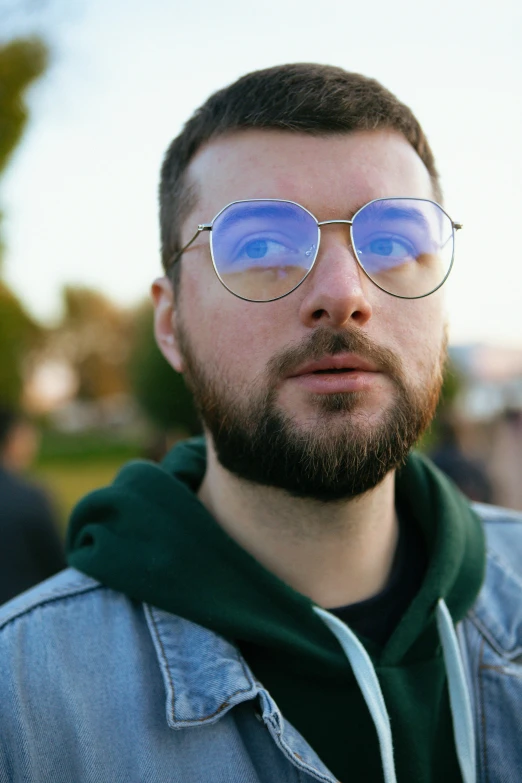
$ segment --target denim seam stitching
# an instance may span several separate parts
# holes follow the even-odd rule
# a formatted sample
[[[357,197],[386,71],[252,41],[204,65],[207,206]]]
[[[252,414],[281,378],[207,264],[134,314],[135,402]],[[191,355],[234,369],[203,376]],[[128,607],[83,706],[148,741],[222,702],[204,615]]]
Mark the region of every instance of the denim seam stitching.
[[[496,638],[484,624],[473,609],[468,612],[468,617],[475,626],[481,635],[490,645],[495,651],[507,660],[511,661],[511,656],[515,656],[521,652],[522,652],[522,646],[518,645],[510,650],[505,649],[497,640]]]
[[[173,694],[171,716],[172,720],[180,725],[189,721],[177,719],[175,713],[175,690],[167,657],[152,607],[148,607],[150,610],[149,614],[151,618],[161,652],[163,662],[167,673],[170,686]],[[236,659],[240,664],[243,670],[245,677],[249,683],[249,688],[241,688],[230,694],[226,700],[215,712],[200,718],[192,718],[189,722],[203,722],[217,715],[230,706],[230,700],[238,694],[248,692],[255,684],[248,675],[245,662],[239,652]],[[257,694],[253,694],[252,699],[253,700]]]
[[[278,725],[278,721],[276,717],[272,715],[267,716],[267,720],[272,726],[280,741],[280,746],[288,760],[295,765],[300,773],[303,772],[310,776],[311,770],[316,777],[321,776],[317,778],[326,783],[330,783],[332,778],[326,776],[311,764],[309,764],[303,760],[297,754],[293,752],[283,738],[281,730]]]
[[[165,650],[159,632],[156,619],[152,610],[153,609],[144,603],[144,610],[148,609],[148,613],[153,625],[157,640],[161,653],[161,655],[165,670],[167,674],[169,684],[172,694],[172,700],[171,717],[174,722],[175,720],[174,708],[175,700],[175,690]]]
[[[51,592],[42,597],[38,602],[26,607],[21,608],[0,623],[0,631],[7,627],[11,623],[38,609],[42,608],[47,605],[63,599],[70,598],[90,592],[98,590],[105,589],[103,585],[98,584],[74,588],[69,587],[65,590]]]
[[[489,777],[488,772],[488,760],[486,736],[486,725],[484,705],[484,692],[483,694],[484,683],[482,674],[483,668],[483,663],[482,665],[485,640],[483,638],[481,641],[479,656],[479,672],[480,712],[480,723],[482,731],[482,754],[484,763],[485,783],[487,783]]]
[[[518,677],[522,677],[522,666],[521,669],[521,674],[515,671],[511,672],[506,669],[510,668],[506,665],[497,666],[493,665],[485,664],[481,667],[483,671],[492,671],[510,676]],[[517,666],[517,663],[512,665]]]

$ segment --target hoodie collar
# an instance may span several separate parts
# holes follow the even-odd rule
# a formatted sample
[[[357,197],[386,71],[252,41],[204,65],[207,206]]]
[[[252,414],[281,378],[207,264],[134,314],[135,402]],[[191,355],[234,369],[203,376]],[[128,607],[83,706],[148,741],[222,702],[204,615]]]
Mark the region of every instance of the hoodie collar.
[[[233,641],[247,641],[309,660],[310,665],[345,670],[346,662],[334,639],[313,610],[313,602],[278,579],[239,546],[218,525],[195,494],[205,472],[206,454],[204,439],[193,439],[173,449],[160,466],[145,461],[130,463],[118,475],[113,485],[88,495],[73,511],[67,539],[69,563],[114,589],[207,628]],[[430,563],[422,587],[382,651],[367,647],[383,666],[430,656],[439,645],[434,612],[439,598],[445,599],[454,621],[460,620],[475,600],[484,574],[484,538],[480,521],[461,494],[426,459],[413,454],[397,476],[397,501],[406,506],[425,534]]]

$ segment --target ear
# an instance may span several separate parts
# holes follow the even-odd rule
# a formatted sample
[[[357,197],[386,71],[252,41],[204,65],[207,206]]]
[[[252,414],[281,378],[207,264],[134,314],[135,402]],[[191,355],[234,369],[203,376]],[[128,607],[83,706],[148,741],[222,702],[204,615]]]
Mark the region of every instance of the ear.
[[[172,284],[168,277],[164,276],[155,280],[152,285],[151,292],[154,309],[154,332],[156,341],[160,350],[171,366],[180,373],[184,370],[183,360],[179,348],[176,327],[176,306]]]

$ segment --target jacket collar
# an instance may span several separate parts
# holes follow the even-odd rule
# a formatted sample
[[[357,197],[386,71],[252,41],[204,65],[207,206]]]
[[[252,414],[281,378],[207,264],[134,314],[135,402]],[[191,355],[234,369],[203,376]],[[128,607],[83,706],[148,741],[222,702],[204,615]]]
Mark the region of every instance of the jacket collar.
[[[522,581],[521,574],[514,571],[504,557],[488,545],[487,553],[485,581],[474,606],[469,613],[469,617],[481,633],[497,652],[510,660],[516,660],[522,656]]]
[[[325,783],[334,783],[334,778],[315,752],[292,726],[284,720],[270,695],[255,678],[236,648],[216,633],[180,617],[151,606],[144,603],[144,611],[157,655],[165,686],[167,697],[166,709],[168,726],[173,729],[196,727],[216,723],[234,707],[244,702],[257,699],[256,714],[265,725],[273,739],[287,758],[300,769]]]
[[[233,707],[243,702],[254,699],[260,694],[261,687],[235,647],[217,634],[201,626],[157,608],[144,604],[146,618],[158,658],[167,694],[167,720],[170,727],[176,729],[216,722]]]
[[[265,718],[276,715],[277,709],[234,646],[216,633],[176,615],[144,604],[147,621],[158,659],[167,694],[167,720],[170,727],[176,729],[216,722],[236,705],[259,697]],[[494,532],[489,538],[486,565],[486,577],[478,598],[467,616],[496,651],[510,660],[522,657],[522,576],[513,569],[507,557],[497,551]]]

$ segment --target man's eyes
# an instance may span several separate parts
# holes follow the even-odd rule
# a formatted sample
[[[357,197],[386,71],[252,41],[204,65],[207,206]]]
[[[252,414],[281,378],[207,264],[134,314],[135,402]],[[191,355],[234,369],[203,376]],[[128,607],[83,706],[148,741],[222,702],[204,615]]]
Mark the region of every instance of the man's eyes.
[[[245,240],[238,245],[230,255],[229,259],[231,263],[243,263],[269,261],[279,260],[290,255],[294,255],[300,251],[289,241],[282,238],[270,237],[264,237],[255,237]]]

